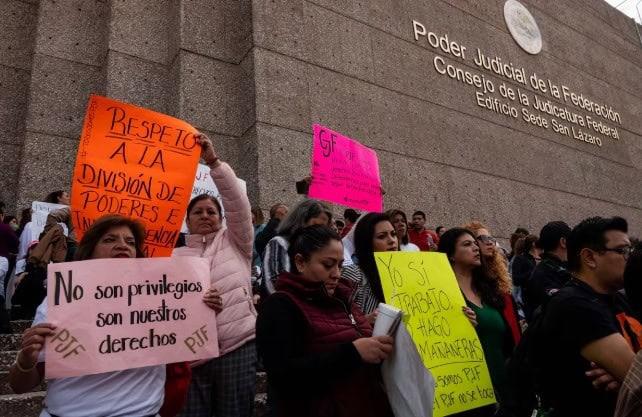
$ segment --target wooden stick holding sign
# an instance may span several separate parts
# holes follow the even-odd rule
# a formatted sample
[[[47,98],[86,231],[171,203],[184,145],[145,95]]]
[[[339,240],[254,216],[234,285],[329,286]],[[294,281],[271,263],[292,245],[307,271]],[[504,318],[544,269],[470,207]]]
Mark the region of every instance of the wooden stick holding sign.
[[[426,368],[430,370],[436,382],[434,405],[434,417],[441,417],[495,403],[494,391],[481,344],[474,328],[462,312],[462,307],[466,305],[453,272],[445,255],[441,253],[413,252],[375,253],[376,261],[386,302],[404,311],[406,327],[416,346]]]
[[[161,364],[210,358],[219,356],[215,314],[202,300],[204,292],[209,288],[210,270],[207,259],[195,257],[170,257],[172,258],[97,259],[77,262],[50,264],[48,268],[47,321],[57,326],[55,333],[46,344],[46,378],[58,378],[100,373]]]
[[[312,127],[314,131],[312,167],[311,173],[312,179],[309,191],[309,197],[328,201],[361,210],[377,212],[382,211],[383,203],[379,166],[376,152],[354,140],[342,135],[323,126],[316,124]]]
[[[90,99],[79,146],[72,184],[72,216],[78,240],[95,220],[105,214],[118,214],[140,220],[146,227],[145,253],[149,257],[170,256],[179,234],[192,187],[201,149],[194,136],[198,131],[185,122],[163,114],[106,98],[93,95]]]

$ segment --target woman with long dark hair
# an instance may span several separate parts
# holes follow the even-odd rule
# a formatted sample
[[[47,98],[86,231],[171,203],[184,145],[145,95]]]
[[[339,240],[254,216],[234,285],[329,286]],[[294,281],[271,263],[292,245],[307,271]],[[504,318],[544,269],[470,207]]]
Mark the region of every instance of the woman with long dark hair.
[[[373,252],[395,251],[399,250],[397,234],[387,215],[382,213],[369,213],[362,217],[357,223],[354,236],[355,252],[353,256],[353,264],[342,269],[341,277],[353,282],[358,286],[356,291],[355,300],[356,304],[368,315],[370,320],[374,320],[376,316],[375,310],[380,302],[385,302],[383,291]]]
[[[507,378],[505,364],[517,342],[513,336],[510,326],[502,313],[505,307],[505,299],[499,281],[487,275],[483,267],[484,260],[476,239],[472,231],[462,228],[452,228],[445,232],[440,239],[439,251],[445,253],[451,265],[467,305],[473,311],[477,323],[476,330],[479,337],[499,404],[506,398]],[[462,416],[493,416],[495,412],[495,407],[485,407],[460,414]]]
[[[419,247],[409,241],[408,228],[408,223],[406,214],[400,209],[394,209],[386,212],[389,217],[391,223],[395,229],[399,243],[399,250],[403,252],[418,252],[420,251]]]

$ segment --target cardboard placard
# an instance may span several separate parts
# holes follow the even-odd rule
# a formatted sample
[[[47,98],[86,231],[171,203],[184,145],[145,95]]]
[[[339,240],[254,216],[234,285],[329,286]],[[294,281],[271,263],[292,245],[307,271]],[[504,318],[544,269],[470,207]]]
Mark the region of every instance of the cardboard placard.
[[[154,365],[215,357],[219,355],[215,314],[202,300],[203,294],[210,286],[210,269],[207,259],[195,257],[172,257],[168,258],[101,259],[76,262],[50,264],[48,268],[47,321],[57,326],[55,333],[47,342],[45,368],[47,378],[67,377],[101,373]]]
[[[466,305],[454,274],[445,254],[432,252],[385,252],[374,253],[386,302],[404,311],[404,322],[417,348],[425,366],[432,374],[436,382],[434,404],[434,417],[441,417],[495,403],[494,390],[481,344],[474,328],[462,311],[462,307]]]

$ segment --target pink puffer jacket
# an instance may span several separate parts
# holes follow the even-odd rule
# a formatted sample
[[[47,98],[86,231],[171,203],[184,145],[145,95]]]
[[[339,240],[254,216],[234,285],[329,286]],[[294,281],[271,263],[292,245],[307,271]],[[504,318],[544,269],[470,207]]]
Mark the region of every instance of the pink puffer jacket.
[[[253,251],[253,238],[254,234],[249,200],[241,188],[233,170],[229,165],[223,163],[211,171],[211,176],[219,191],[221,198],[227,225],[217,232],[206,235],[188,235],[186,239],[187,246],[175,249],[173,256],[197,256],[209,258],[211,267],[211,283],[221,292],[223,310],[216,316],[220,354],[223,355],[241,346],[255,337],[256,311],[252,301],[251,278],[251,263]]]

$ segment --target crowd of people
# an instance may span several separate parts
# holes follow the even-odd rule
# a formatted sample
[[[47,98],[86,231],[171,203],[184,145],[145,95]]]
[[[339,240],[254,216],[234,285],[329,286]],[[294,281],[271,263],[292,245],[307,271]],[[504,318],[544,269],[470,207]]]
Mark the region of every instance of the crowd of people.
[[[485,224],[472,219],[450,227],[427,228],[428,216],[418,209],[409,217],[400,208],[381,213],[361,213],[347,208],[339,217],[329,204],[305,197],[293,208],[279,201],[269,208],[267,223],[262,209],[252,208],[231,167],[220,159],[207,136],[200,135],[201,154],[220,193],[220,200],[205,194],[194,198],[188,203],[186,223],[189,231],[174,251],[173,256],[196,256],[209,259],[211,285],[202,298],[216,320],[220,357],[191,363],[178,363],[48,381],[42,416],[189,416],[252,417],[258,367],[268,373],[268,415],[288,417],[394,416],[381,378],[380,365],[394,351],[394,337],[372,335],[379,304],[386,301],[373,253],[388,251],[440,251],[448,259],[466,304],[461,311],[477,331],[498,403],[461,413],[457,416],[633,417],[642,415],[642,244],[629,236],[627,221],[619,217],[589,217],[573,227],[562,221],[550,221],[536,235],[523,228],[515,229],[506,251]],[[46,272],[48,263],[103,258],[143,258],[144,228],[138,220],[110,214],[96,220],[79,242],[75,239],[67,191],[56,191],[44,200],[65,206],[50,213],[43,233],[34,237],[29,208],[16,217],[0,212],[0,332],[10,332],[8,319],[33,318],[33,325],[23,333],[22,346],[9,373],[10,385],[16,393],[27,392],[42,382],[46,360],[43,347],[57,327],[47,321]]]

